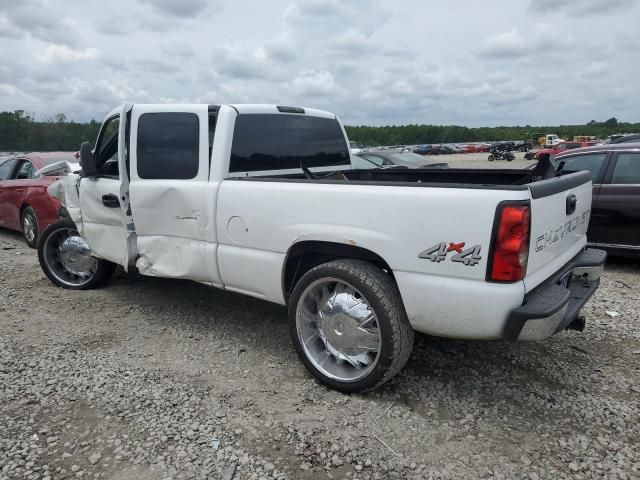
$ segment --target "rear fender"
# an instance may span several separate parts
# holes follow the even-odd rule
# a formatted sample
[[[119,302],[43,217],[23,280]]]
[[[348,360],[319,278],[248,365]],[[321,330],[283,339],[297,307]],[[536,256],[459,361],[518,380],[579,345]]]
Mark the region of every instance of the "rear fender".
[[[381,256],[369,249],[350,243],[344,243],[332,241],[304,240],[295,243],[288,249],[285,259],[282,275],[282,286],[285,299],[287,299],[299,279],[310,269],[322,263],[340,258],[347,258],[364,260],[372,263],[392,275],[392,269]]]

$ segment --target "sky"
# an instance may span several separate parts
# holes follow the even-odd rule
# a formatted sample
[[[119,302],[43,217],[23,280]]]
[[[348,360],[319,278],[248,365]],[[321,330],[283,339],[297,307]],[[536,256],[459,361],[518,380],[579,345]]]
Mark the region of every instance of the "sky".
[[[75,121],[102,120],[108,111],[125,101],[143,103],[271,103],[312,107],[336,112],[346,124],[393,125],[416,123],[476,126],[584,124],[593,119],[602,121],[614,116],[621,121],[640,122],[640,33],[640,0],[468,0],[446,1],[418,0],[111,0],[0,0],[0,111],[22,109],[44,120],[62,112]]]

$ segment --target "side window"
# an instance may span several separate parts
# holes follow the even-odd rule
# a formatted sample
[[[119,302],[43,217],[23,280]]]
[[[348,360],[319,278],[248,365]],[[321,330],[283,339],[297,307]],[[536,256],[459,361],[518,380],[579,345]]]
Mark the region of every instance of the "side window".
[[[619,153],[617,158],[611,181],[612,184],[640,184],[640,153]]]
[[[198,174],[199,158],[199,122],[197,114],[185,112],[168,112],[164,113],[147,113],[141,115],[138,123],[137,144],[137,166],[138,176],[143,179],[192,179]]]
[[[7,160],[3,161],[5,162],[0,162],[0,180],[6,180],[10,177],[14,167],[16,163],[16,159],[11,159]]]
[[[109,160],[117,162],[118,149],[119,115],[106,120],[100,132],[94,153],[96,157],[99,166]]]
[[[600,153],[596,154],[592,154],[578,155],[565,158],[557,159],[558,162],[564,162],[563,171],[576,171],[587,170],[591,173],[592,179],[594,183],[599,183],[601,178],[600,173],[603,164],[606,157],[606,153]]]
[[[23,160],[21,165],[15,177],[17,179],[30,179],[34,178],[35,169],[32,163],[27,160]]]

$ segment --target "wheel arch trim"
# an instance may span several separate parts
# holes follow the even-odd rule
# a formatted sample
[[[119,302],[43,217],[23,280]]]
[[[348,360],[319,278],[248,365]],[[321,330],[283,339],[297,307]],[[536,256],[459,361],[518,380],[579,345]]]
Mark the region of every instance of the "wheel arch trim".
[[[393,277],[393,272],[387,261],[379,254],[367,248],[349,243],[342,243],[334,241],[305,239],[293,243],[286,252],[281,278],[283,295],[287,304],[296,282],[311,268],[327,261],[338,259],[356,259],[368,261],[387,271]],[[305,257],[308,263],[303,265]]]

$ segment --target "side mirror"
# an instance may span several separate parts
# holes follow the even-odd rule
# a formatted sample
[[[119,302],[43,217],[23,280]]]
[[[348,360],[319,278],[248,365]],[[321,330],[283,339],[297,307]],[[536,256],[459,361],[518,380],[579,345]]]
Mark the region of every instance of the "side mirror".
[[[95,158],[92,152],[91,146],[89,142],[83,142],[81,146],[80,153],[80,165],[85,177],[92,177],[97,175],[97,168]]]

